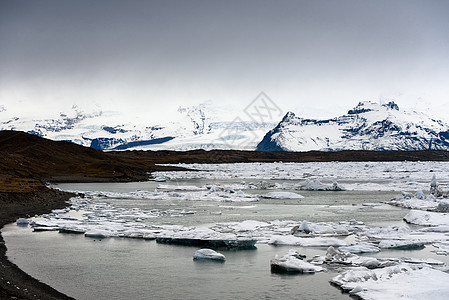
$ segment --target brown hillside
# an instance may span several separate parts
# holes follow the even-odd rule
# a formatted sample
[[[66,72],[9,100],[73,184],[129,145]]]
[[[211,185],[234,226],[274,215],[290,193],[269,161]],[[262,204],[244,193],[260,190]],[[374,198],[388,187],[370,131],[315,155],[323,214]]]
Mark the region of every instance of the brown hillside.
[[[120,181],[143,180],[148,178],[147,173],[157,169],[167,169],[162,167],[155,166],[150,157],[140,158],[129,157],[125,154],[112,156],[107,153],[90,148],[63,141],[53,141],[22,132],[12,131],[0,131],[0,191],[8,192],[21,191],[25,192],[43,187],[41,181],[52,181],[56,182],[67,181],[75,182],[80,181]]]

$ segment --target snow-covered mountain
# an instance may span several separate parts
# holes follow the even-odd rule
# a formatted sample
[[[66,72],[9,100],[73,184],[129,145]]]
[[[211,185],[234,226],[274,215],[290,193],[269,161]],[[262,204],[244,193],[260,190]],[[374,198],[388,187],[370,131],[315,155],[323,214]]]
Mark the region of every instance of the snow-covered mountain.
[[[230,112],[229,108],[216,106],[209,102],[187,107],[180,107],[170,115],[170,120],[162,123],[156,123],[144,118],[125,116],[119,112],[103,111],[99,109],[87,113],[75,105],[69,111],[50,118],[40,119],[18,116],[8,111],[4,106],[0,106],[0,130],[18,130],[27,132],[54,140],[64,140],[90,147],[103,150],[181,150],[204,149],[230,149],[253,150],[267,131],[274,127],[277,123],[271,122],[263,123],[251,121],[246,121],[239,117],[239,112]]]
[[[350,110],[344,115],[332,119],[322,120],[306,119],[295,116],[293,112],[288,112],[277,126],[268,132],[258,145],[256,150],[269,151],[303,151],[316,150],[327,151],[350,150],[423,150],[428,149],[449,150],[449,126],[442,121],[433,119],[423,113],[402,110],[393,102],[382,104],[370,102],[360,102],[356,107]]]

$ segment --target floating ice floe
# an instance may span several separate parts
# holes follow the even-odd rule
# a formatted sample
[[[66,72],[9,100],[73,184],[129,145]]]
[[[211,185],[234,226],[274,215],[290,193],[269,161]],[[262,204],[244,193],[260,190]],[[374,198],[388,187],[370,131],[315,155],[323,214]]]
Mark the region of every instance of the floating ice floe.
[[[170,180],[170,177],[166,176],[155,176],[154,179],[154,181],[159,182],[165,182]]]
[[[301,199],[305,197],[301,195],[293,192],[270,192],[262,195],[260,196],[264,198],[279,199]]]
[[[449,212],[449,203],[448,194],[443,192],[439,187],[436,181],[435,175],[433,177],[430,186],[430,193],[426,196],[422,190],[418,190],[415,194],[412,194],[404,192],[403,191],[401,195],[394,198],[388,202],[389,204],[401,207],[413,209],[422,210],[442,212]]]
[[[190,186],[174,185],[167,185],[159,184],[158,187],[158,189],[176,191],[192,191],[207,190],[207,188],[205,187]]]
[[[226,231],[230,231],[238,233],[241,232],[253,232],[262,228],[272,227],[271,223],[252,220],[244,220],[246,221],[239,222],[225,223],[221,223],[217,224],[217,225],[216,229],[223,232]],[[223,230],[223,228],[229,229],[227,230]]]
[[[29,220],[25,218],[20,218],[16,220],[16,224],[20,226],[27,226],[29,224]]]
[[[340,246],[346,246],[347,244],[345,241],[337,239],[330,239],[318,237],[312,238],[306,238],[298,237],[291,235],[287,236],[273,236],[268,244],[277,246],[281,245],[285,245],[309,247],[317,247]]]
[[[359,236],[366,238],[370,240],[395,239],[402,239],[403,236],[410,235],[412,231],[408,226],[403,226],[394,225],[390,226],[382,227],[377,227],[365,228],[363,231],[359,232]]]
[[[421,249],[425,247],[423,242],[416,241],[412,240],[383,240],[379,242],[379,248],[386,249],[411,250],[416,249]]]
[[[326,255],[324,256],[317,255],[312,259],[309,262],[316,265],[327,265],[331,266],[339,265],[349,267],[357,267],[361,266],[370,269],[383,268],[400,264],[405,262],[412,264],[426,264],[434,266],[442,266],[445,264],[443,262],[438,260],[432,259],[423,259],[406,257],[378,258],[365,256],[361,256],[345,251],[339,250],[344,247],[337,249],[331,246],[327,250]]]
[[[334,277],[331,282],[337,285],[344,291],[357,296],[363,299],[431,299],[449,299],[449,274],[432,268],[427,265],[414,265],[402,263],[397,265],[378,269],[369,269],[365,267],[359,267],[348,270]]]
[[[236,202],[255,202],[259,201],[257,196],[245,193],[240,190],[236,191],[231,189],[220,191],[211,190],[207,191],[206,188],[199,188],[191,186],[183,186],[179,189],[174,186],[170,187],[163,185],[158,188],[168,191],[158,191],[157,189],[154,191],[140,191],[124,193],[110,192],[99,191],[95,192],[85,192],[86,196],[91,197],[122,199],[137,199],[160,200],[175,200],[198,201]]]
[[[271,272],[278,273],[311,273],[320,272],[324,270],[322,267],[303,261],[300,254],[296,250],[290,249],[289,253],[279,258],[277,256],[270,261],[271,268]]]
[[[355,229],[355,228],[341,224],[317,223],[309,223],[306,221],[304,221],[299,225],[294,226],[291,230],[291,234],[297,236],[303,237],[308,236],[306,237],[315,236],[346,236],[351,234]]]
[[[160,243],[181,245],[211,248],[218,249],[216,248],[249,249],[255,249],[255,245],[258,240],[245,236],[240,236],[230,233],[221,233],[209,228],[203,227],[184,227],[175,231],[173,230],[164,230],[157,234],[156,242]]]
[[[448,255],[449,253],[449,241],[445,242],[440,242],[432,244],[432,246],[436,248],[436,249],[432,251],[439,255]]]
[[[412,209],[425,210],[436,210],[441,199],[437,199],[431,194],[425,196],[421,189],[416,194],[412,194],[403,192],[401,195],[397,196],[388,202],[387,203],[391,205]]]
[[[412,224],[426,226],[432,226],[449,225],[449,213],[443,213],[431,212],[425,211],[411,210],[404,218],[405,221]]]
[[[342,251],[353,253],[375,253],[380,252],[380,251],[379,247],[369,243],[358,243],[358,244],[347,246],[340,247],[339,250]]]
[[[102,239],[105,238],[110,237],[112,236],[112,232],[108,230],[94,229],[92,229],[88,231],[83,234],[87,237]]]
[[[306,181],[298,186],[297,189],[301,190],[314,191],[341,191],[346,190],[336,182],[334,181],[332,185],[327,185],[322,183],[317,179],[314,180],[306,179]]]
[[[198,250],[194,253],[193,258],[195,260],[210,260],[224,262],[226,259],[224,255],[211,249],[205,248],[203,249]]]
[[[171,180],[180,179],[238,179],[242,178],[266,181],[269,189],[273,184],[267,180],[302,180],[307,179],[311,181],[318,180],[330,188],[333,181],[344,181],[346,189],[355,190],[371,190],[400,191],[410,189],[411,184],[415,189],[424,189],[428,187],[427,181],[430,169],[438,178],[449,178],[449,163],[445,162],[311,162],[307,163],[250,163],[216,164],[171,164],[171,166],[179,166],[197,171],[156,172],[152,174],[154,178],[163,177]],[[438,188],[448,187],[448,180],[440,180]],[[277,189],[281,189],[281,185],[275,184]]]
[[[356,233],[357,239],[361,241],[368,242],[378,246],[381,250],[383,249],[412,250],[425,248],[424,247],[429,244],[449,241],[449,236],[446,234],[447,226],[438,227],[430,227],[413,230],[406,226],[390,226],[386,227],[379,227],[367,228]]]
[[[187,246],[204,247],[209,247],[219,249],[219,248],[244,250],[247,249],[256,249],[255,245],[257,242],[257,240],[248,238],[243,238],[237,237],[227,238],[203,238],[199,237],[197,238],[175,237],[165,237],[161,236],[156,238],[156,243],[179,245]]]
[[[331,265],[356,266],[363,266],[371,269],[374,268],[378,268],[392,265],[397,263],[386,260],[378,260],[377,258],[361,256],[345,251],[342,251],[331,246],[327,250],[325,257],[317,255],[310,261],[313,264],[320,265],[324,264]]]
[[[383,204],[379,203],[374,203],[366,202],[361,204],[363,205],[361,206],[374,207],[380,206]]]

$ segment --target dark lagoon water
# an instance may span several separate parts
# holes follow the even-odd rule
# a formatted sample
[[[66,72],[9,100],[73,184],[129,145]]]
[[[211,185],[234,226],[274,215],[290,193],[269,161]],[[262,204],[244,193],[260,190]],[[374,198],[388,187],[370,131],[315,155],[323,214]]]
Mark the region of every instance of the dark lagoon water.
[[[280,275],[270,273],[270,261],[276,254],[283,255],[290,249],[295,249],[311,258],[315,255],[325,255],[326,248],[307,248],[291,246],[274,246],[257,243],[257,250],[221,251],[226,257],[226,263],[192,261],[192,257],[197,248],[193,247],[166,245],[140,239],[119,238],[93,239],[81,235],[63,234],[56,232],[32,232],[31,228],[10,224],[2,230],[8,249],[7,256],[22,269],[36,278],[77,299],[350,299],[349,296],[330,284],[329,279],[338,274],[339,268],[312,275]],[[137,207],[143,209],[157,208],[165,209],[174,207],[197,211],[195,214],[179,218],[157,218],[147,221],[156,224],[178,224],[188,226],[198,226],[222,222],[252,220],[267,221],[282,220],[335,222],[356,219],[370,225],[404,225],[402,218],[408,210],[385,205],[373,207],[361,206],[365,202],[375,203],[391,199],[397,192],[368,192],[364,191],[318,192],[295,191],[306,198],[295,200],[262,199],[258,202],[247,203],[132,199],[102,199],[116,207]],[[158,185],[155,181],[141,183],[73,184],[58,185],[65,190],[126,192],[140,190],[152,190]],[[422,250],[408,251],[382,251],[380,256],[406,256],[449,260],[445,257],[436,256],[428,247]],[[206,182],[199,180],[187,180],[178,184],[200,186]],[[245,192],[256,193],[261,191],[250,190]]]

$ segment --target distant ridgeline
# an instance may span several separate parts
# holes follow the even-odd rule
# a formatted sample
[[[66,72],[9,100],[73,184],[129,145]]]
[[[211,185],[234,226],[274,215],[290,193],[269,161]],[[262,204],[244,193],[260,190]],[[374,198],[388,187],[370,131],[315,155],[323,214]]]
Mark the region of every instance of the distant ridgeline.
[[[422,113],[402,110],[393,102],[382,104],[370,102],[360,102],[357,106],[349,110],[345,115],[325,120],[307,119],[296,116],[293,112],[288,112],[279,123],[273,122],[262,123],[249,121],[216,121],[220,118],[205,105],[201,105],[178,109],[177,121],[170,121],[163,125],[124,123],[119,121],[122,116],[116,113],[109,114],[101,112],[85,113],[74,106],[70,112],[60,114],[59,118],[38,120],[15,117],[6,118],[7,109],[0,105],[0,130],[18,130],[54,140],[63,140],[100,150],[161,150],[226,149],[272,151],[312,151],[369,150],[379,151],[388,150],[449,150],[449,126],[440,120],[436,120]],[[240,143],[239,139],[247,142]],[[237,140],[235,144],[229,142]]]
[[[335,118],[324,120],[305,119],[297,116],[292,112],[288,112],[277,126],[268,132],[258,145],[256,150],[265,151],[307,151],[312,150],[329,151],[352,150],[372,150],[376,151],[391,150],[449,150],[449,126],[442,121],[433,119],[423,113],[402,110],[393,102],[382,104],[370,102],[361,102],[354,108],[349,110],[347,114]]]

